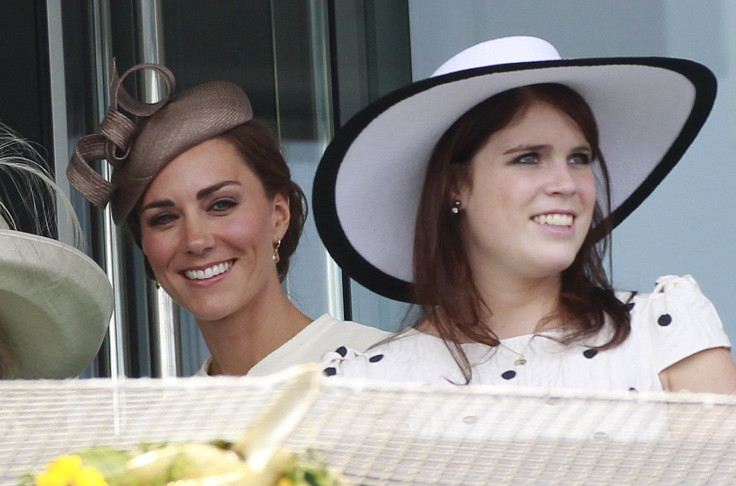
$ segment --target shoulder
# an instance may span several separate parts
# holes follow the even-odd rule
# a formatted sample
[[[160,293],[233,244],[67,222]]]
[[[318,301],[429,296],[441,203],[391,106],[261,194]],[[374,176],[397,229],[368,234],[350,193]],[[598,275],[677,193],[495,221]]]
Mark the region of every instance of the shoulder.
[[[685,275],[681,276],[675,275],[665,275],[657,278],[654,283],[653,289],[649,292],[643,292],[627,290],[617,290],[616,295],[619,299],[625,302],[634,297],[640,300],[650,298],[658,294],[672,293],[670,291],[683,292],[691,294],[702,294],[700,287],[696,280],[690,275]]]
[[[260,375],[272,373],[291,365],[309,362],[319,362],[325,354],[333,351],[342,346],[350,347],[362,351],[385,338],[389,333],[376,328],[349,321],[342,321],[335,319],[328,314],[324,314],[310,323],[297,334],[277,348],[259,362],[249,371],[248,375]]]
[[[352,321],[347,321],[339,320],[326,313],[316,319],[308,326],[313,332],[326,333],[339,337],[343,336],[347,339],[353,340],[357,339],[362,342],[365,340],[371,341],[365,345],[373,344],[392,335],[392,333],[373,326],[366,325]],[[342,344],[350,345],[352,343],[346,342]]]
[[[627,299],[631,314],[632,338],[649,342],[655,365],[658,372],[687,357],[706,349],[731,346],[717,312],[710,300],[705,296],[691,275],[685,276],[663,276],[658,279],[651,293],[634,294]]]
[[[452,368],[453,359],[441,339],[411,329],[394,335],[387,340],[369,348],[363,352],[344,346],[324,356],[322,364],[326,376],[338,376],[396,381],[408,381],[426,383],[445,382],[446,371]]]
[[[298,334],[300,346],[309,346],[322,357],[325,352],[333,351],[343,346],[362,351],[372,345],[389,337],[392,333],[370,326],[350,321],[344,321],[336,319],[329,314],[323,314]]]
[[[657,324],[662,327],[667,327],[672,324],[675,318],[684,316],[713,317],[718,318],[714,307],[708,298],[704,295],[695,279],[691,275],[679,276],[666,275],[658,278],[653,289],[650,293],[617,293],[620,299],[628,303],[632,314],[632,318],[652,317],[656,318]]]

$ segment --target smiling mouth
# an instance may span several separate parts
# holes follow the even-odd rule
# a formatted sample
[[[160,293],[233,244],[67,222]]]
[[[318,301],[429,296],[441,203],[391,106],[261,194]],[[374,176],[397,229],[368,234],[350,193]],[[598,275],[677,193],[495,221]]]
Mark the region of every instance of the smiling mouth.
[[[551,226],[563,226],[568,227],[572,225],[574,218],[572,214],[566,214],[555,213],[551,214],[544,214],[533,217],[532,220],[536,223]]]
[[[207,268],[202,270],[187,270],[183,272],[186,278],[192,280],[201,280],[208,279],[226,272],[234,265],[234,261],[231,261],[220,263]]]

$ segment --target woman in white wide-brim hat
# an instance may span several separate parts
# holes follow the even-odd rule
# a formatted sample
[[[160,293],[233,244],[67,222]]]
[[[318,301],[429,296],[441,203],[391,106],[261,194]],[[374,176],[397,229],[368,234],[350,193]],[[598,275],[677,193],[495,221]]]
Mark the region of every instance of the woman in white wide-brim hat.
[[[736,392],[736,367],[729,353],[730,344],[717,313],[691,277],[660,277],[652,294],[613,291],[602,263],[610,231],[646,198],[682,156],[709,115],[717,85],[710,70],[692,61],[666,58],[611,58],[563,60],[551,44],[533,37],[510,37],[479,43],[452,57],[429,78],[409,85],[372,104],[348,122],[328,148],[320,164],[314,184],[314,210],[319,233],[334,258],[353,279],[384,296],[417,303],[422,313],[412,328],[362,354],[343,346],[325,358],[325,374],[429,383],[476,383],[542,387],[617,390],[678,390]]]
[[[112,311],[112,288],[105,274],[95,262],[75,247],[41,235],[47,218],[52,217],[42,202],[56,197],[56,187],[38,161],[38,155],[28,143],[4,125],[0,125],[0,169],[27,199],[18,203],[29,203],[36,199],[39,205],[30,207],[37,226],[37,235],[15,230],[9,202],[0,200],[0,379],[60,378],[74,377],[93,361],[103,341]]]

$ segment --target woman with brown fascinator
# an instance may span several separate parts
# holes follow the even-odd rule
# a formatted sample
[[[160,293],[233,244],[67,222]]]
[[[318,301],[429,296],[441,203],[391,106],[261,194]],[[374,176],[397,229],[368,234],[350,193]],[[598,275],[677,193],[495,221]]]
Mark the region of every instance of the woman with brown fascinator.
[[[319,360],[322,354],[347,341],[362,349],[381,339],[386,332],[349,321],[339,321],[326,314],[314,320],[303,314],[290,300],[280,284],[288,272],[290,258],[297,246],[306,216],[306,201],[301,189],[293,181],[274,135],[254,118],[249,100],[240,87],[224,80],[205,83],[175,94],[174,76],[166,67],[154,64],[140,64],[111,80],[111,108],[96,134],[79,139],[67,175],[73,186],[100,209],[110,204],[115,224],[126,224],[145,255],[147,271],[174,300],[195,317],[211,355],[197,374],[260,375],[274,372],[291,365]],[[132,98],[121,84],[128,75],[144,69],[154,70],[167,84],[168,96],[156,104],[144,104]],[[105,159],[113,166],[111,181],[106,181],[89,166],[92,161]],[[137,122],[123,114],[123,110],[136,118]]]

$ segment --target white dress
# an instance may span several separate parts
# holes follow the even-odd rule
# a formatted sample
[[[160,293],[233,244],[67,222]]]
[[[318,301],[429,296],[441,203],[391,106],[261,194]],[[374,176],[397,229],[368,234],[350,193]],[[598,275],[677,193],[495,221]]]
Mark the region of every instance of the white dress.
[[[347,343],[351,348],[361,351],[390,335],[388,331],[350,321],[340,321],[325,313],[307,326],[295,336],[265,357],[249,370],[247,376],[261,376],[283,370],[293,365],[313,362],[317,363],[327,352]],[[194,376],[207,376],[212,358],[208,358]]]
[[[635,294],[630,304],[631,320],[631,334],[620,346],[598,352],[593,347],[606,342],[607,330],[584,342],[565,345],[547,337],[560,337],[560,330],[545,331],[535,336],[526,335],[502,340],[503,346],[491,347],[479,343],[462,344],[463,349],[473,365],[471,383],[525,387],[564,388],[591,390],[623,390],[662,391],[659,373],[673,364],[702,350],[720,347],[730,348],[730,343],[714,307],[690,276],[680,277],[666,276],[659,278],[652,294]],[[378,345],[363,353],[345,346],[325,355],[322,363],[327,376],[357,377],[429,384],[465,383],[463,376],[445,344],[440,338],[411,329],[389,341]],[[616,295],[625,303],[632,293],[622,292]],[[523,353],[526,363],[521,365],[520,357]]]

